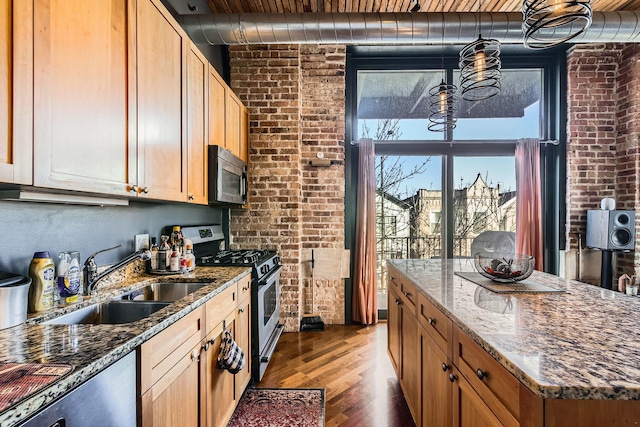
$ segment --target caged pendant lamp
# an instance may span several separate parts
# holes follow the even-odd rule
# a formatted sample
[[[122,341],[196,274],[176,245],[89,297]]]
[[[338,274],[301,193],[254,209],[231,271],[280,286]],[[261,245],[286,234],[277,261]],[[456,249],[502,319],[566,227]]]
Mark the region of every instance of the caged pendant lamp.
[[[478,26],[479,30],[478,39],[462,48],[459,61],[461,95],[463,99],[470,101],[478,101],[488,99],[500,93],[501,87],[500,81],[501,75],[500,42],[494,39],[483,39],[481,35],[481,4],[479,0]]]
[[[443,74],[441,83],[433,87],[429,91],[429,119],[428,130],[438,132],[444,132],[452,129],[456,127],[457,88],[455,85],[446,83],[445,79],[444,56],[444,6],[441,0],[442,8],[442,64],[441,68]]]
[[[522,28],[524,36],[523,40],[525,47],[533,49],[545,49],[568,41],[581,34],[588,29],[592,21],[592,12],[590,0],[523,0],[522,10],[523,18]]]

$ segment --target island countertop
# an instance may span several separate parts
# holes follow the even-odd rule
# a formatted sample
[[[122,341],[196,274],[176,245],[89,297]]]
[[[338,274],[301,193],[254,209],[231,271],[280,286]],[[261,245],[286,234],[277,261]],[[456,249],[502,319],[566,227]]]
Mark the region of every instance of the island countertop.
[[[567,399],[609,399],[632,400],[640,399],[640,298],[535,271],[529,279],[534,282],[566,291],[561,293],[494,293],[454,273],[475,271],[469,259],[442,260],[386,260],[397,270],[416,285],[417,289],[477,343],[535,394],[544,398]]]
[[[31,315],[26,323],[0,331],[0,363],[15,363],[68,364],[73,366],[72,372],[13,405],[0,413],[0,426],[11,426],[20,423],[135,349],[141,344],[188,314],[242,278],[251,273],[251,269],[246,267],[197,267],[193,273],[169,276],[153,276],[136,271],[135,267],[124,271],[121,275],[114,273],[110,281],[103,284],[97,295],[85,298],[80,303],[68,306],[61,306],[47,312]],[[76,309],[99,302],[152,283],[165,281],[206,283],[202,288],[139,321],[123,324],[82,324],[72,325],[42,324],[42,322]]]

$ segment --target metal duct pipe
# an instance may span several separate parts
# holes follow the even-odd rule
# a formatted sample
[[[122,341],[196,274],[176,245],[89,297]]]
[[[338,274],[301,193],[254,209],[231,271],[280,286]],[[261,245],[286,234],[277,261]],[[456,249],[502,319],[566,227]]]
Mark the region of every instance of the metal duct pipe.
[[[480,31],[483,37],[496,39],[504,43],[522,43],[522,13],[480,13],[481,31],[478,25],[479,13],[278,13],[259,13],[255,14],[227,14],[183,15],[182,23],[190,37],[198,44],[347,44],[359,45],[376,44],[465,44],[476,39]],[[571,43],[614,42],[640,42],[640,12],[630,11],[614,12],[594,12],[591,26],[586,32],[572,40]]]

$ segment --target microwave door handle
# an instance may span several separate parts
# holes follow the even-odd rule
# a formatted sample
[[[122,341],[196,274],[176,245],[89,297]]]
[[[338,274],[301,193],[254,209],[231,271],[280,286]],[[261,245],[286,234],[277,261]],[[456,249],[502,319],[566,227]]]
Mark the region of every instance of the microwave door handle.
[[[241,176],[241,186],[242,188],[240,189],[241,195],[243,199],[246,203],[247,199],[248,187],[248,180],[247,173],[243,172]]]

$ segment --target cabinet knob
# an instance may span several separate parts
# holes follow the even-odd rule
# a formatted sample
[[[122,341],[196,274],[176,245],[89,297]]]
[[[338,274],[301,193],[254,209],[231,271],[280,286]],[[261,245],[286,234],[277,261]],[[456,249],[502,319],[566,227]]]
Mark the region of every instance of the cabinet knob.
[[[242,290],[244,292],[245,292],[249,290],[249,287],[248,286],[244,287],[243,285]]]
[[[145,186],[146,187],[138,188],[138,192],[140,193],[143,193],[147,194],[149,192],[149,188]]]
[[[244,313],[245,309],[243,308],[241,308],[237,311],[240,313]]]
[[[409,292],[403,291],[403,293],[407,298],[411,296],[411,293]]]
[[[194,200],[195,198],[196,197],[192,194],[191,193],[188,197],[188,200]]]
[[[139,192],[139,187],[136,185],[130,186],[132,185],[128,185],[127,187],[127,191],[130,192]]]
[[[430,317],[428,319],[428,323],[433,326],[434,324],[435,326],[436,320],[434,318]]]
[[[198,350],[193,350],[191,354],[191,358],[192,362],[199,362],[199,354],[200,354]]]
[[[442,363],[442,369],[445,373],[449,368],[449,367],[446,363]]]
[[[482,380],[488,376],[488,374],[484,371],[482,369],[478,368],[476,372],[477,375],[480,380]]]
[[[201,348],[205,351],[208,351],[210,344],[211,343],[207,341]]]
[[[454,382],[458,379],[457,376],[451,373],[450,372],[449,377],[450,382]]]
[[[401,301],[400,300],[396,298],[395,301],[396,305],[400,305],[401,303]]]

